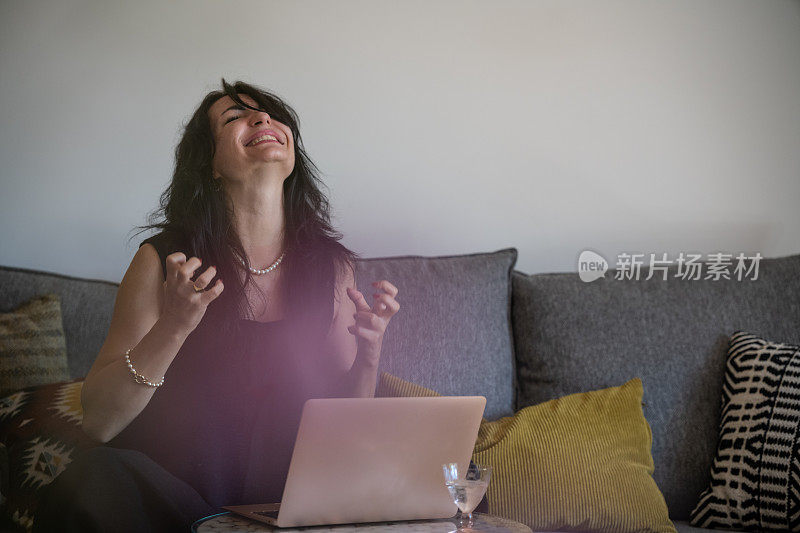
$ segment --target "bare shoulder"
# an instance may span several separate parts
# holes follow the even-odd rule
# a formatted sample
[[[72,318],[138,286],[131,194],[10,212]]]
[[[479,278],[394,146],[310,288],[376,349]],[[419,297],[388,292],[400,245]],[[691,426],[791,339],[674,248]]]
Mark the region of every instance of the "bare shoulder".
[[[337,296],[347,297],[347,291],[345,290],[347,287],[356,288],[356,271],[355,264],[345,257],[343,258],[337,258],[334,262],[334,267],[336,278],[335,284]]]
[[[161,260],[155,247],[149,243],[145,243],[139,247],[130,264],[128,271],[126,271],[126,276],[132,272],[137,273],[140,271],[147,272],[152,276],[154,270],[163,281],[163,274],[161,264]]]
[[[336,274],[336,283],[337,287],[343,287],[347,286],[355,288],[355,264],[346,258],[338,258],[334,261]]]
[[[165,280],[161,259],[155,247],[149,243],[145,243],[136,252],[120,284],[120,291],[135,292],[141,297],[152,302],[153,298],[159,301],[159,309],[163,299],[163,284]]]
[[[356,288],[355,275],[355,265],[346,258],[336,258],[334,262],[335,278],[334,284],[335,290],[334,316],[338,316],[340,307],[343,301],[349,301],[346,290],[347,287]]]

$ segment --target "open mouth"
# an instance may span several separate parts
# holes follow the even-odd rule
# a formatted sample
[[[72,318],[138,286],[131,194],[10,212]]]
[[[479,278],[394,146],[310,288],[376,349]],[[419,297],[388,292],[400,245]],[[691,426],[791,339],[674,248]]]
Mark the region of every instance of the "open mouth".
[[[249,147],[254,146],[260,144],[272,142],[282,144],[274,134],[265,133],[255,138],[245,145]]]

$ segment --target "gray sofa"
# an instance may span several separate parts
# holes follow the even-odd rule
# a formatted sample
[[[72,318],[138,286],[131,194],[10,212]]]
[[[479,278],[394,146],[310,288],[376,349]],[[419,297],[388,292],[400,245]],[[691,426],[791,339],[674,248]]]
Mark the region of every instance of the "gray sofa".
[[[487,397],[486,417],[492,419],[511,414],[517,409],[571,393],[617,386],[637,376],[644,384],[644,412],[653,432],[654,479],[662,492],[678,531],[702,531],[686,525],[699,493],[706,487],[717,441],[717,428],[728,337],[740,329],[777,341],[800,344],[800,255],[760,260],[758,280],[681,280],[672,266],[665,281],[660,274],[647,281],[646,268],[638,280],[616,280],[612,269],[602,278],[586,284],[574,273],[527,274],[514,270],[517,252],[511,247],[495,252],[425,258],[413,256],[363,259],[358,264],[357,283],[364,295],[372,294],[371,280],[388,279],[399,287],[401,307],[385,337],[380,369],[445,394],[479,394]],[[33,297],[51,291],[61,295],[71,377],[85,376],[107,333],[117,288],[116,283],[0,266],[0,311],[8,311]]]

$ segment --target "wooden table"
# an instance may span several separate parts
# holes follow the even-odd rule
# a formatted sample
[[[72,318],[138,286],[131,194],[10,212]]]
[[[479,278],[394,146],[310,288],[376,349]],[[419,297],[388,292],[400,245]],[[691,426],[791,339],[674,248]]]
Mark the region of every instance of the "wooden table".
[[[191,531],[195,533],[292,533],[305,530],[311,533],[449,533],[457,528],[458,520],[454,517],[450,519],[403,521],[306,527],[294,528],[279,528],[257,522],[230,512],[225,512],[203,518],[193,523]],[[471,530],[487,533],[531,533],[531,529],[524,524],[508,519],[482,513],[473,513],[474,524]]]

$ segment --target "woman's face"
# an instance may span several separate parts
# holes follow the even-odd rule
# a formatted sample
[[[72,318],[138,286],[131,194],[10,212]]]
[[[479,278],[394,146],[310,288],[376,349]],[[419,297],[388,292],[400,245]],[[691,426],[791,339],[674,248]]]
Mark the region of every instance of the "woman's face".
[[[238,180],[262,173],[262,167],[266,166],[276,168],[283,180],[294,170],[295,154],[293,137],[290,127],[271,118],[268,113],[241,107],[226,95],[215,102],[208,111],[216,148],[212,163],[215,179],[221,176],[226,180]],[[260,107],[250,96],[240,93],[239,97],[250,106]]]

